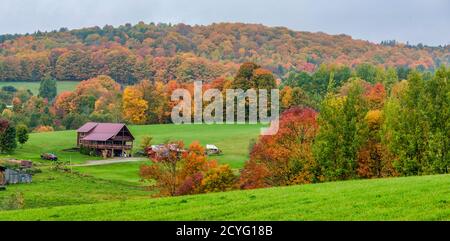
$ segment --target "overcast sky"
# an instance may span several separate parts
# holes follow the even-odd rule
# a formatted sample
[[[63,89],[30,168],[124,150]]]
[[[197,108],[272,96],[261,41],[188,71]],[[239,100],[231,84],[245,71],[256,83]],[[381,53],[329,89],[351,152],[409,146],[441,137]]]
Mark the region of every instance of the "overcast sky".
[[[450,0],[299,0],[148,0],[18,0],[0,0],[0,34],[9,33],[22,33],[57,29],[61,27],[76,28],[94,26],[102,26],[109,24],[116,26],[126,23],[134,24],[140,21],[149,22],[155,22],[199,24],[209,24],[215,22],[231,22],[260,23],[271,26],[285,26],[294,30],[310,31],[315,32],[321,31],[332,34],[345,33],[357,39],[365,39],[374,42],[393,39],[403,42],[408,41],[413,44],[422,43],[430,45],[440,45],[450,44]]]

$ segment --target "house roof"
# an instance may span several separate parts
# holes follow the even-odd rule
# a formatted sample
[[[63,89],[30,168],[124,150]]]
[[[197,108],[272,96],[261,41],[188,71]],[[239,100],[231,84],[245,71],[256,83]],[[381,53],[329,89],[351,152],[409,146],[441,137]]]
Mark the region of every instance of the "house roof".
[[[105,141],[117,135],[124,127],[127,128],[125,124],[119,123],[100,123],[88,122],[77,130],[77,132],[91,132],[81,140],[94,141]]]
[[[88,122],[86,123],[78,129],[77,128],[77,132],[81,132],[83,133],[91,131],[92,129],[98,125],[98,123],[92,122]]]

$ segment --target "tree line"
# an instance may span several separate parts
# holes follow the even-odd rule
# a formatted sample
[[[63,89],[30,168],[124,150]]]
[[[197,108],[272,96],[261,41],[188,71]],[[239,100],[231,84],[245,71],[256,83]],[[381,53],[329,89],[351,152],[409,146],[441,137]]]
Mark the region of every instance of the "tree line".
[[[450,86],[448,82],[450,78],[450,69],[441,66],[433,75],[421,73],[415,70],[410,71],[406,80],[395,82],[389,88],[380,82],[370,83],[358,77],[351,78],[337,89],[332,78],[327,91],[317,110],[304,106],[299,106],[288,109],[281,115],[280,130],[275,136],[261,136],[251,149],[250,158],[241,172],[239,184],[243,189],[352,179],[449,173],[450,161]]]
[[[141,22],[135,25],[127,24],[117,27],[107,26],[69,30],[65,28],[55,31],[21,35],[0,35],[0,81],[40,81],[47,75],[58,80],[84,80],[105,74],[122,84],[134,84],[143,79],[154,81],[162,81],[175,80],[179,82],[186,82],[198,79],[212,80],[223,74],[235,75],[240,63],[255,61],[278,76],[282,77],[291,70],[314,72],[322,64],[336,63],[352,67],[364,63],[385,66],[402,66],[432,71],[442,64],[449,64],[449,46],[412,48],[408,45],[397,43],[379,45],[365,41],[355,40],[345,35],[330,35],[319,33],[299,32],[280,27],[268,27],[256,24],[227,23],[198,26],[145,23]]]
[[[109,76],[101,75],[80,82],[73,91],[68,91],[57,94],[56,80],[47,74],[43,79],[37,94],[25,89],[17,89],[12,86],[3,86],[0,90],[0,115],[17,124],[24,124],[34,131],[43,131],[75,129],[88,121],[107,122],[126,122],[132,124],[140,124],[171,123],[171,110],[177,103],[170,100],[171,92],[178,88],[188,89],[193,97],[193,83],[173,80],[165,81],[159,81],[144,79],[132,85],[123,86]],[[328,65],[322,64],[317,71],[311,73],[304,71],[291,71],[279,81],[274,74],[261,66],[251,62],[247,62],[241,65],[234,77],[221,76],[203,84],[204,91],[211,88],[218,89],[224,94],[226,89],[235,88],[246,90],[251,88],[264,89],[280,88],[280,110],[285,110],[295,106],[309,106],[318,112],[321,103],[329,91],[341,88],[352,78],[360,78],[370,84],[381,83],[389,92],[394,84],[407,77],[412,70],[404,67],[391,67],[385,68],[368,64],[362,64],[352,68],[342,65],[332,64]],[[425,78],[431,78],[432,73],[424,72]]]
[[[450,86],[448,82],[450,75],[450,69],[442,66],[433,74],[410,70],[405,80],[385,82],[378,78],[371,83],[356,75],[338,85],[332,76],[329,80],[327,89],[316,110],[305,103],[291,98],[283,102],[288,104],[280,119],[280,128],[276,135],[260,137],[249,145],[250,157],[237,176],[227,165],[218,166],[215,162],[208,162],[202,148],[196,142],[184,152],[179,153],[185,144],[178,142],[173,142],[166,145],[169,154],[162,156],[149,155],[154,164],[141,166],[141,175],[144,179],[156,181],[154,187],[159,191],[158,195],[167,196],[191,194],[236,189],[248,189],[343,180],[418,175],[441,174],[449,173],[450,161]],[[245,74],[252,73],[252,64],[246,64],[241,67],[232,84],[239,85],[251,83],[255,76],[249,75],[246,82]],[[289,83],[300,87],[302,83],[300,79]],[[304,91],[304,96],[308,96],[308,92]]]
[[[162,195],[177,195],[240,188],[244,189],[350,179],[449,173],[450,157],[449,153],[450,131],[450,89],[449,85],[450,69],[442,66],[433,73],[403,68],[382,68],[365,64],[352,69],[341,65],[321,65],[317,72],[294,71],[279,83],[271,72],[254,63],[249,62],[241,65],[234,77],[220,77],[204,85],[204,89],[215,88],[222,90],[229,88],[240,88],[244,90],[255,88],[281,88],[280,100],[282,109],[279,132],[273,136],[262,136],[250,144],[250,157],[238,176],[226,167],[207,161],[201,148],[195,143],[185,154],[160,160],[165,166],[140,169],[144,178],[162,180],[156,185],[171,185],[169,190],[159,186]],[[181,87],[193,91],[192,83],[181,83],[174,80],[167,82],[144,80],[125,88],[108,76],[102,75],[81,82],[74,90],[56,95],[55,80],[49,76],[41,82],[39,94],[34,96],[30,91],[7,86],[0,90],[0,97],[8,100],[11,106],[0,105],[2,113],[0,136],[3,152],[12,152],[17,146],[17,141],[28,139],[20,137],[29,128],[35,131],[50,131],[54,129],[74,129],[89,121],[119,122],[123,121],[134,124],[170,123],[170,112],[175,103],[170,100],[171,91]],[[173,161],[180,164],[173,167]],[[166,175],[171,170],[171,176]]]

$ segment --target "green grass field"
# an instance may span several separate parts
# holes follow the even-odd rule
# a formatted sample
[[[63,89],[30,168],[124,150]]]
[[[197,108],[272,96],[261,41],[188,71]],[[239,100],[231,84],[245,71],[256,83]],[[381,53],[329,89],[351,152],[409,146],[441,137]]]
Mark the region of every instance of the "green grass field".
[[[0,204],[8,199],[11,195],[19,193],[23,194],[23,208],[52,207],[57,206],[87,204],[108,201],[124,200],[140,198],[148,198],[151,194],[143,188],[116,181],[99,179],[94,177],[54,171],[45,168],[42,173],[36,174],[32,183],[28,184],[9,185],[6,191],[0,192]]]
[[[40,158],[40,154],[46,152],[55,153],[61,161],[70,161],[74,163],[79,163],[83,162],[87,160],[94,160],[100,158],[80,154],[79,152],[68,152],[63,150],[70,148],[76,147],[76,131],[58,131],[56,132],[34,133],[30,134],[28,142],[21,146],[16,149],[14,153],[10,154],[0,154],[0,158],[15,158],[20,159],[31,160],[37,162],[41,162]],[[45,162],[50,164],[50,161]]]
[[[242,167],[243,164],[248,157],[248,147],[250,139],[255,138],[259,135],[259,129],[263,125],[227,125],[160,125],[130,126],[130,130],[136,139],[134,145],[135,151],[139,148],[141,140],[144,136],[149,135],[153,137],[153,143],[157,144],[169,140],[183,140],[187,145],[194,141],[198,141],[202,144],[214,144],[223,150],[223,155],[211,157],[222,163],[228,163],[231,167],[236,168]],[[45,152],[55,153],[62,161],[70,161],[73,163],[81,163],[87,160],[95,160],[100,158],[83,155],[77,152],[68,152],[63,150],[76,146],[76,131],[57,131],[59,132],[36,133],[30,134],[30,139],[23,147],[19,147],[12,155],[0,155],[0,158],[14,158],[27,159],[35,161],[40,161],[40,153]]]
[[[39,94],[39,90],[40,82],[22,82],[18,81],[20,82],[0,82],[0,88],[4,86],[13,86],[17,89],[29,89],[35,95]],[[57,81],[57,89],[58,93],[60,93],[64,91],[71,91],[75,89],[77,84],[80,82],[76,81]]]
[[[72,167],[73,173],[51,171],[49,161],[39,161],[39,152],[55,152],[62,160],[80,163],[97,158],[62,150],[74,147],[76,140],[76,131],[55,132],[31,134],[28,142],[11,155],[0,155],[0,158],[17,158],[34,160],[43,172],[35,175],[31,184],[9,185],[6,191],[0,191],[0,220],[450,220],[450,175],[444,175],[335,182],[244,191],[237,191],[167,198],[150,198],[151,192],[146,190],[138,175],[139,166],[149,161],[144,161],[94,166]],[[227,163],[235,169],[241,168],[248,157],[248,146],[250,139],[258,137],[260,125],[150,125],[146,126],[129,126],[136,139],[134,147],[138,148],[143,137],[148,134],[154,138],[154,143],[161,143],[167,140],[183,140],[188,144],[195,140],[204,145],[209,143],[215,144],[223,150],[223,155],[215,157],[222,163]],[[20,207],[10,207],[6,204],[13,201],[22,203]]]
[[[247,125],[243,124],[225,125],[197,125],[194,124],[190,125],[161,125],[139,126],[131,126],[130,130],[136,138],[135,147],[139,147],[142,136],[149,135],[153,137],[153,143],[162,143],[168,140],[183,140],[187,146],[194,141],[198,141],[204,146],[207,144],[214,144],[220,148],[223,152],[223,155],[213,156],[212,158],[217,160],[221,163],[227,163],[233,168],[238,168],[242,167],[244,162],[248,159],[248,148],[250,140],[258,137],[260,129],[263,125]]]
[[[119,163],[106,165],[94,166],[77,167],[73,167],[73,171],[74,170],[81,173],[90,175],[100,179],[107,180],[112,180],[126,184],[131,185],[144,185],[140,182],[139,171],[139,166],[146,163],[150,163],[150,161],[143,161],[141,162]]]
[[[73,205],[58,207],[8,211],[0,211],[0,220],[450,220],[450,175],[445,175],[430,176],[335,182],[244,191],[234,191],[230,192],[156,199],[119,201],[94,204]]]
[[[57,154],[61,161],[69,161],[73,164],[82,163],[88,160],[96,160],[101,158],[83,155],[77,152],[69,152],[64,150],[75,146],[76,140],[76,131],[58,131],[60,132],[32,133],[28,142],[10,155],[0,155],[0,159],[12,158],[33,160],[44,172],[35,175],[32,184],[9,185],[6,191],[0,192],[0,211],[1,203],[7,201],[11,196],[20,192],[23,196],[24,208],[49,207],[103,202],[108,201],[133,199],[147,197],[152,194],[144,188],[145,183],[141,182],[138,174],[139,166],[150,161],[144,161],[94,166],[74,167],[70,168],[81,175],[77,175],[50,171],[50,161],[44,161],[40,160],[39,154],[43,152],[51,152]],[[260,125],[150,125],[146,126],[129,126],[136,139],[134,148],[138,149],[142,138],[147,135],[153,136],[155,143],[162,143],[168,140],[183,140],[187,144],[197,140],[203,144],[212,143],[222,148],[224,155],[211,157],[222,163],[227,163],[234,168],[240,168],[248,157],[248,146],[250,139],[258,137]]]

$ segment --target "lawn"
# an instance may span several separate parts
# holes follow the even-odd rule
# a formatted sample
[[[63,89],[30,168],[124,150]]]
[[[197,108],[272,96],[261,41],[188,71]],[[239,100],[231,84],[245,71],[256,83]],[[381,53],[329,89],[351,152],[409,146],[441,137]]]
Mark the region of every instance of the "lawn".
[[[0,211],[0,220],[450,220],[450,175],[429,176],[347,181],[324,183],[244,191],[238,191],[166,198],[138,200],[129,200],[57,207],[7,211]]]
[[[88,176],[49,170],[45,168],[42,173],[36,174],[33,178],[33,183],[27,184],[9,185],[6,191],[0,191],[0,210],[2,207],[2,203],[6,202],[12,195],[20,193],[23,197],[23,208],[52,207],[56,206],[85,204],[102,202],[107,201],[112,201],[133,199],[140,198],[148,198],[151,194],[141,187],[134,186],[119,182],[100,179]]]
[[[73,173],[54,172],[47,166],[39,165],[46,162],[37,163],[44,172],[35,175],[32,184],[9,185],[6,191],[0,192],[0,209],[5,209],[5,204],[14,201],[22,203],[23,209],[4,211],[0,211],[0,220],[450,220],[450,175],[443,175],[365,180],[357,180],[243,191],[236,191],[167,198],[150,198],[150,191],[145,190],[138,174],[139,166],[145,161],[94,166],[72,167]],[[149,125],[145,126],[129,126],[136,139],[135,144],[136,151],[144,135],[151,135],[154,139],[153,143],[161,143],[167,140],[184,140],[187,144],[197,139],[202,144],[215,144],[223,150],[223,155],[216,157],[221,163],[228,163],[234,168],[240,168],[248,157],[248,145],[251,139],[258,136],[260,125]],[[76,131],[59,131],[61,132],[31,133],[29,142],[18,148],[12,156],[0,155],[1,158],[11,157],[38,161],[40,152],[55,152],[62,160],[80,163],[97,158],[82,155],[76,152],[68,152],[63,150],[74,146],[76,141]]]
[[[21,81],[17,82],[0,82],[0,88],[4,86],[13,86],[17,89],[29,89],[35,95],[39,94],[39,90],[40,82],[24,82]],[[75,89],[79,82],[80,81],[57,81],[57,89],[58,93],[60,93],[64,91],[71,91]]]
[[[220,148],[223,152],[223,155],[215,156],[211,157],[222,163],[228,163],[233,168],[240,168],[248,158],[248,147],[251,139],[258,137],[260,129],[263,125],[253,125],[237,124],[229,125],[225,124],[221,125],[200,125],[193,124],[189,125],[161,125],[139,126],[131,126],[130,129],[133,134],[136,138],[135,147],[139,146],[143,136],[148,135],[152,136],[154,138],[153,143],[162,143],[168,140],[183,140],[187,146],[194,141],[198,141],[204,146],[207,144],[214,144]]]
[[[75,147],[76,143],[76,131],[58,131],[56,132],[34,133],[30,134],[28,142],[23,145],[18,147],[15,152],[9,155],[5,154],[0,154],[0,158],[15,158],[20,159],[31,160],[37,162],[41,162],[40,158],[40,154],[45,152],[54,153],[57,155],[60,160],[74,163],[78,163],[83,162],[87,160],[91,160],[100,159],[100,158],[80,154],[79,152],[74,152],[62,151],[69,148]],[[48,160],[47,163],[51,163]]]
[[[248,157],[248,146],[251,139],[256,138],[259,134],[259,129],[263,125],[224,125],[174,125],[169,124],[165,125],[130,126],[130,129],[136,140],[134,144],[135,151],[138,150],[141,141],[144,136],[149,135],[153,137],[153,143],[157,144],[169,140],[182,140],[187,144],[196,140],[203,144],[214,144],[223,150],[223,155],[212,157],[223,163],[227,163],[234,168],[240,168]],[[83,155],[77,152],[68,152],[63,150],[76,146],[76,131],[56,131],[58,132],[36,133],[30,134],[30,139],[23,147],[19,147],[13,154],[9,155],[0,154],[0,158],[17,158],[38,161],[40,153],[45,152],[55,153],[62,161],[70,161],[73,163],[81,163],[87,160],[94,160],[100,158]]]
[[[140,181],[139,172],[139,166],[145,163],[149,163],[149,161],[143,161],[141,162],[118,163],[106,165],[93,166],[77,167],[73,167],[73,170],[85,174],[101,179],[106,180],[112,180],[126,184],[131,185],[146,185]]]

